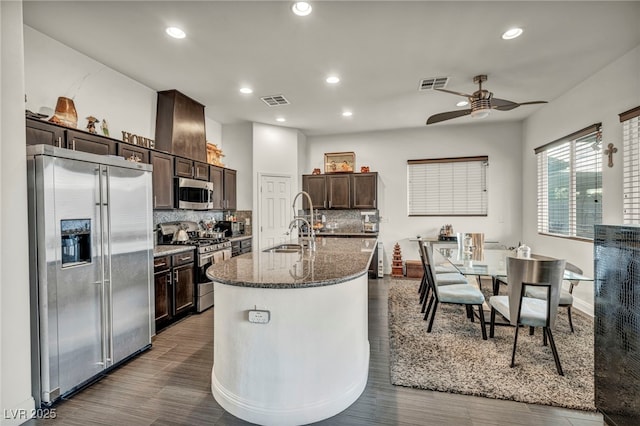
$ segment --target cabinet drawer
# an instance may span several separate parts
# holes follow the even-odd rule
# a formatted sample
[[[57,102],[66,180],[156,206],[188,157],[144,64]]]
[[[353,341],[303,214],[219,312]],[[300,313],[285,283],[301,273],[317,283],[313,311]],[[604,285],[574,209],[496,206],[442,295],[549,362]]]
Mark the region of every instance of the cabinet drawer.
[[[194,258],[195,258],[193,250],[188,252],[185,252],[173,255],[172,257],[173,259],[173,265],[174,267],[194,262]]]
[[[154,260],[154,272],[157,272],[168,269],[171,267],[171,256],[164,256],[160,257],[155,257]]]

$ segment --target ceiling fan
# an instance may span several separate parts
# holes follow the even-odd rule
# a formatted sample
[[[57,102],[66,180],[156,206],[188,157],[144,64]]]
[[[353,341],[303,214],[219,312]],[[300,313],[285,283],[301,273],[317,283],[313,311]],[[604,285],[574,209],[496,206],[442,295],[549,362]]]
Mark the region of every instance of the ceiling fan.
[[[502,111],[508,111],[524,105],[547,103],[546,101],[532,101],[520,103],[502,99],[494,98],[493,93],[482,88],[482,83],[487,80],[487,75],[478,75],[473,78],[473,82],[478,84],[479,89],[472,94],[468,94],[437,88],[435,90],[461,96],[468,98],[471,107],[470,109],[450,111],[433,115],[428,118],[426,122],[427,125],[436,123],[451,119],[468,115],[477,118],[483,118],[489,115],[490,111],[494,109]]]

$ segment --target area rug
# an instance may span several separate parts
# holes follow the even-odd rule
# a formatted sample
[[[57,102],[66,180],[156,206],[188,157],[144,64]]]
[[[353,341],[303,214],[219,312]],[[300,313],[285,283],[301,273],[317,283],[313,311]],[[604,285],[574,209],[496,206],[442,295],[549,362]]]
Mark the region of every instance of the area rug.
[[[439,305],[432,332],[427,334],[427,323],[420,312],[418,289],[419,281],[395,279],[391,281],[389,292],[389,324],[391,381],[395,385],[424,389],[575,409],[594,411],[593,358],[593,319],[573,309],[574,334],[570,332],[565,308],[559,309],[554,335],[565,376],[558,376],[550,347],[542,345],[542,330],[537,328],[534,336],[530,336],[527,328],[522,328],[519,333],[515,368],[510,368],[511,354],[514,336],[514,327],[496,327],[495,337],[482,341],[479,320],[472,324],[466,317],[464,307],[453,305]],[[486,312],[487,329],[489,333],[489,312]]]

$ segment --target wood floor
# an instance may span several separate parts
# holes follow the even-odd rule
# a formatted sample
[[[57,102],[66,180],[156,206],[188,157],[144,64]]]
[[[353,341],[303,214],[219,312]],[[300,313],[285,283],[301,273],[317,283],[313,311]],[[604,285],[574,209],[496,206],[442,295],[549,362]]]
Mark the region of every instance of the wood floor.
[[[33,419],[27,425],[142,425],[244,425],[248,424],[224,411],[213,398],[210,391],[210,374],[212,363],[213,309],[204,313],[192,316],[161,332],[153,341],[153,348],[112,372],[90,387],[55,406],[57,419]],[[407,425],[547,425],[600,426],[604,423],[600,414],[529,404],[405,388],[391,385],[389,377],[389,354],[387,304],[389,279],[369,280],[369,335],[371,354],[368,384],[362,396],[347,410],[316,425]]]

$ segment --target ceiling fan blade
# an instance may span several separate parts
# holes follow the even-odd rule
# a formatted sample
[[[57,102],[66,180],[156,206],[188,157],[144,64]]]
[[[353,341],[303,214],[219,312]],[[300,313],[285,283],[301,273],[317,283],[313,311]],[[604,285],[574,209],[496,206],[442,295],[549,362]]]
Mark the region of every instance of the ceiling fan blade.
[[[436,123],[451,119],[471,114],[471,109],[467,109],[465,110],[459,110],[446,112],[437,114],[430,116],[426,122],[427,125]]]
[[[547,103],[547,101],[529,101],[531,102],[515,103],[511,102],[511,104],[508,104],[495,106],[492,108],[502,111],[508,111],[520,106],[523,105],[538,104]],[[492,98],[492,106],[494,100]]]
[[[516,108],[519,104],[512,101],[496,98],[491,97],[490,103],[493,109],[504,110],[508,110]]]
[[[471,98],[474,96],[460,92],[452,91],[445,89],[437,88],[433,90],[435,90],[452,94],[462,96],[469,98]]]

